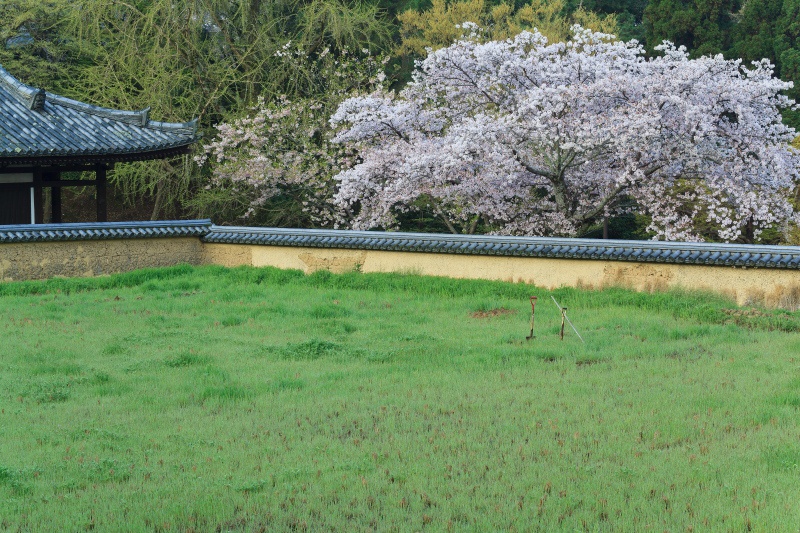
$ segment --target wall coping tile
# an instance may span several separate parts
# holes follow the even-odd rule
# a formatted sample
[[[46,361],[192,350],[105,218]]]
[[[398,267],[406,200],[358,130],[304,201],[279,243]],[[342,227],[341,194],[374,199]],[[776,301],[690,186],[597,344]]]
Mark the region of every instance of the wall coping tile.
[[[239,227],[214,225],[207,218],[198,220],[52,224],[30,225],[0,225],[0,243],[13,243],[121,239],[197,237],[206,243],[305,247],[410,252],[616,261],[786,269],[800,270],[800,247],[732,244],[535,237],[527,237],[336,230]]]
[[[203,242],[212,243],[329,248],[456,254],[620,261],[763,268],[800,269],[800,247],[709,243],[693,243],[658,241],[613,240],[566,238],[466,235],[338,230],[237,227],[214,225],[203,237]]]
[[[185,237],[201,237],[209,232],[212,226],[211,221],[207,220],[172,221],[122,222],[87,223],[0,225],[0,243],[14,243],[122,239]]]

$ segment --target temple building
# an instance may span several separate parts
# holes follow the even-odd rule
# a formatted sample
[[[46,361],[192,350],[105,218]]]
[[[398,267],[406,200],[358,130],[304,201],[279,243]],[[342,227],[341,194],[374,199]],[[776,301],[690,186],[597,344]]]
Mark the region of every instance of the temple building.
[[[99,107],[60,96],[23,84],[0,67],[0,224],[38,224],[44,222],[45,206],[49,214],[49,223],[62,222],[61,192],[63,187],[96,187],[96,217],[98,222],[107,222],[106,192],[107,172],[115,163],[159,159],[187,153],[198,138],[196,120],[184,123],[169,123],[149,120],[148,109],[137,111],[123,111]],[[94,179],[63,179],[62,173],[90,172]]]

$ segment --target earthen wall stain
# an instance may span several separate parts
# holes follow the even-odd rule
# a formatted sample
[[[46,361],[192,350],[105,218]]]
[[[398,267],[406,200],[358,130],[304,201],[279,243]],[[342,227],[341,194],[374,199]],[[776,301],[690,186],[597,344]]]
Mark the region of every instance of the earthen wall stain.
[[[252,247],[252,265],[299,269],[309,273],[322,268],[338,272],[353,270],[364,272],[398,272],[457,278],[489,279],[531,283],[549,289],[565,286],[590,288],[621,287],[650,292],[667,290],[671,288],[706,291],[724,295],[737,301],[741,305],[762,305],[792,309],[800,308],[800,272],[796,270],[738,268],[726,266],[628,262],[425,253],[270,246],[234,245]],[[223,245],[205,244],[210,247]]]
[[[202,249],[201,260],[202,264],[210,264],[231,267],[246,265],[253,266],[253,252],[259,248],[250,245],[228,244],[221,244],[217,243],[211,244],[206,243],[202,245]]]
[[[180,264],[200,264],[202,257],[202,243],[196,238],[185,238],[155,239],[139,239],[84,241],[72,241],[0,244],[0,279],[6,281],[42,279],[57,277],[95,276],[128,271],[143,268],[169,266]]]
[[[334,254],[323,254],[306,252],[298,254],[298,258],[303,262],[305,271],[310,272],[323,269],[336,273],[340,273],[357,270],[361,269],[367,257],[367,251],[362,251],[350,252],[342,250],[336,250]]]

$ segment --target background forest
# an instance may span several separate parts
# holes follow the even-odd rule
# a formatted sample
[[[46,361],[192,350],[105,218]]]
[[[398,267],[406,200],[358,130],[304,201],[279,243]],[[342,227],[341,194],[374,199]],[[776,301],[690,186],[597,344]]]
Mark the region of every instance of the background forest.
[[[337,165],[359,155],[333,143],[329,118],[346,98],[381,87],[399,90],[409,81],[415,60],[425,57],[427,47],[442,48],[460,36],[459,22],[472,21],[484,28],[486,40],[506,38],[535,27],[551,41],[567,40],[573,23],[642,42],[649,54],[665,39],[686,47],[692,57],[721,53],[727,58],[742,58],[745,64],[763,58],[770,59],[779,78],[796,83],[787,96],[797,98],[800,78],[800,0],[513,0],[505,2],[492,0],[373,0],[365,3],[346,0],[10,0],[0,4],[0,65],[25,83],[93,104],[123,109],[149,108],[155,120],[184,121],[199,116],[203,137],[195,157],[117,166],[111,176],[114,186],[113,219],[209,216],[217,223],[309,227],[332,226],[335,218],[323,208],[308,210],[308,204],[332,196]],[[232,149],[263,159],[265,172],[280,169],[279,188],[265,195],[246,183],[232,181],[225,154]],[[635,214],[626,214],[584,231],[584,236],[646,238],[647,221]],[[450,231],[422,206],[400,222],[400,228],[415,231]],[[264,123],[271,124],[257,146],[229,136]],[[793,236],[778,231],[762,233],[761,242],[793,242]],[[784,122],[796,128],[800,125],[800,112],[784,111]],[[79,221],[80,203],[93,193],[87,190],[72,200]],[[714,228],[707,228],[705,238],[715,240]],[[228,141],[216,140],[227,130]],[[487,229],[475,224],[471,231]]]

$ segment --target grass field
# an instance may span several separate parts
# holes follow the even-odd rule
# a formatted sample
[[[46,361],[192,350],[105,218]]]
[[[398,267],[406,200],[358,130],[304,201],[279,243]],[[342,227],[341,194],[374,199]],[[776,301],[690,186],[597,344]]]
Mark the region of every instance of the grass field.
[[[175,267],[102,278],[0,284],[0,530],[20,531],[497,531],[799,531],[800,520],[800,313],[735,308],[731,302],[702,294],[638,294],[622,290],[553,292],[585,339],[585,345],[570,331],[559,341],[560,314],[547,291],[521,284],[425,278],[411,275],[313,274],[277,270]],[[536,339],[529,342],[530,295],[537,295]]]

